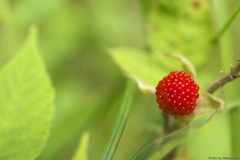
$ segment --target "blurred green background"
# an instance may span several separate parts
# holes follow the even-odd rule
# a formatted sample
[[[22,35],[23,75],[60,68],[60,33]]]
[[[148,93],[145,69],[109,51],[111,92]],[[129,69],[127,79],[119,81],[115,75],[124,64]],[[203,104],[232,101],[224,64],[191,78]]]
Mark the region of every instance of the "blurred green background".
[[[0,65],[5,64],[19,49],[23,45],[31,25],[36,25],[39,33],[39,47],[41,54],[44,59],[56,93],[56,113],[52,126],[50,136],[45,146],[43,151],[37,159],[40,160],[62,160],[71,159],[79,143],[81,136],[84,131],[89,131],[90,135],[90,142],[88,150],[89,159],[96,160],[101,158],[113,128],[122,100],[126,79],[123,73],[107,53],[106,48],[115,47],[131,47],[148,50],[148,41],[146,37],[146,22],[148,14],[154,6],[161,2],[156,0],[52,0],[0,0]],[[161,129],[161,112],[156,104],[154,95],[146,94],[138,91],[135,96],[129,119],[117,150],[114,159],[130,159],[142,147],[153,141],[159,136]],[[193,135],[182,144],[179,153],[184,159],[208,159],[209,156],[232,156],[231,141],[231,135],[229,125],[229,116],[228,112],[224,112],[217,116],[209,123],[203,126],[197,133]],[[211,73],[211,79],[215,79],[220,76],[219,71],[221,70],[219,49],[217,45],[211,53],[207,54],[207,59],[204,63],[207,67],[202,67],[201,70],[202,79],[205,79],[204,72]],[[230,28],[231,42],[235,59],[240,57],[240,32],[239,28],[240,22],[240,16],[238,16]],[[228,18],[233,13],[240,4],[239,0],[228,0],[226,8],[229,12]],[[213,23],[213,29],[217,30],[212,0],[209,4]],[[239,86],[239,80],[232,84]],[[224,100],[224,94],[218,93]],[[207,86],[213,81],[204,83]],[[235,64],[235,62],[225,62],[229,63]]]

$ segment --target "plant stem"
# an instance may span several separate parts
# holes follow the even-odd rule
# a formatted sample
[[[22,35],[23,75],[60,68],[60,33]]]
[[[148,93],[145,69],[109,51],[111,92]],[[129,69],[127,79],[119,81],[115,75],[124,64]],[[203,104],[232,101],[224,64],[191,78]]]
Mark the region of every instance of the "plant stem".
[[[120,111],[118,115],[116,123],[110,139],[107,145],[106,149],[102,158],[102,160],[110,160],[112,159],[117,148],[118,144],[120,140],[126,124],[131,106],[132,99],[135,91],[136,87],[135,83],[130,80],[128,80],[124,95],[123,102],[121,106]]]
[[[212,94],[213,93],[218,89],[227,83],[232,81],[235,80],[235,79],[240,77],[240,75],[238,74],[240,71],[240,60],[238,60],[238,64],[233,68],[232,67],[230,73],[226,74],[211,85],[207,91],[207,92]]]
[[[163,112],[162,111],[163,123],[163,134],[165,135],[169,134],[170,127],[169,122],[169,118],[168,114],[167,114]]]

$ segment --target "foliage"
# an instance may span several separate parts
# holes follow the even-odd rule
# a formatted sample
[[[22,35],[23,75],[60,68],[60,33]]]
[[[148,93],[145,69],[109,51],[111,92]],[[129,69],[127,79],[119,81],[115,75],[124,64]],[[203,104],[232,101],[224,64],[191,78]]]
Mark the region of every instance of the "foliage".
[[[164,157],[177,146],[177,159],[205,159],[211,156],[235,156],[240,147],[239,134],[240,128],[238,122],[240,116],[239,111],[239,80],[234,81],[212,95],[204,93],[211,84],[220,76],[219,71],[229,72],[229,63],[235,64],[234,60],[239,58],[239,16],[235,10],[239,9],[240,2],[232,0],[226,2],[229,6],[229,14],[225,2],[215,0],[211,1],[203,0],[164,0],[116,1],[106,0],[102,1],[90,0],[85,1],[55,0],[50,1],[42,0],[27,0],[17,1],[1,0],[0,5],[0,109],[0,159],[16,159],[23,160],[32,159],[45,160],[86,159],[90,160],[101,159],[107,153],[109,148],[114,159],[158,159]],[[155,100],[155,87],[159,80],[173,70],[184,70],[192,75],[200,86],[200,93],[203,99],[201,106],[196,112],[189,125],[181,124],[181,128],[166,135],[162,127],[164,120]],[[131,92],[127,95],[126,81],[136,82],[139,88],[139,92]],[[172,117],[171,123],[176,124],[181,121]],[[114,145],[108,143],[111,136],[115,141]],[[232,42],[229,37],[228,31],[231,31]],[[126,102],[132,98],[132,105]],[[121,108],[128,109],[123,112]],[[113,132],[114,128],[120,129]]]
[[[39,55],[36,45],[36,32],[33,27],[26,44],[21,50],[7,65],[3,67],[0,73],[0,80],[1,98],[0,96],[1,118],[0,127],[1,132],[0,137],[1,137],[0,148],[0,159],[31,159],[36,158],[42,149],[47,137],[48,137],[50,124],[53,116],[53,96],[54,98],[53,90],[50,84],[49,78],[46,73],[44,65]]]

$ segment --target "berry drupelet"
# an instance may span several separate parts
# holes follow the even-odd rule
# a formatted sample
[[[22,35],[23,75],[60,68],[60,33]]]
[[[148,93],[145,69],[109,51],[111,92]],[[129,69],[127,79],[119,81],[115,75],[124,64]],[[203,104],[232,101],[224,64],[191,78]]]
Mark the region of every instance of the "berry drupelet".
[[[176,71],[172,72],[161,80],[158,84],[156,88],[156,92],[155,93],[157,98],[156,99],[159,105],[159,108],[163,110],[165,113],[173,115],[186,116],[192,113],[193,113],[194,110],[196,106],[199,95],[198,93],[199,87],[195,82],[190,76],[190,75],[182,71]]]

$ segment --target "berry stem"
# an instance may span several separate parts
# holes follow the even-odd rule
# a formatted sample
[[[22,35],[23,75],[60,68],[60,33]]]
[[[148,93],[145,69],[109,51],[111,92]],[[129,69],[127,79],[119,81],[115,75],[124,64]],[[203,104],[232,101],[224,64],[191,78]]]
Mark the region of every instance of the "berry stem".
[[[226,74],[222,77],[220,78],[211,85],[207,90],[207,92],[211,94],[215,92],[218,89],[223,86],[227,83],[232,81],[240,77],[239,73],[240,71],[240,60],[237,60],[238,64],[233,68],[234,67],[230,67],[231,70],[230,73]]]
[[[170,119],[169,115],[164,112],[162,112],[163,119],[163,123],[164,135],[167,135],[171,133],[171,127],[169,121],[169,117]],[[164,157],[163,158],[162,160],[165,160],[174,159],[176,152],[176,148],[175,148],[171,151]]]
[[[164,121],[163,121],[164,135],[170,134],[169,133],[170,128],[169,123],[169,118],[168,114],[167,114],[164,112],[162,112],[162,114]]]

